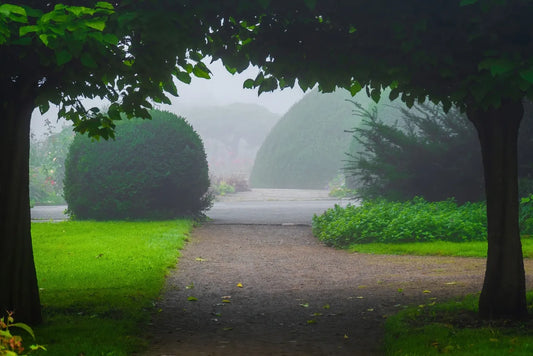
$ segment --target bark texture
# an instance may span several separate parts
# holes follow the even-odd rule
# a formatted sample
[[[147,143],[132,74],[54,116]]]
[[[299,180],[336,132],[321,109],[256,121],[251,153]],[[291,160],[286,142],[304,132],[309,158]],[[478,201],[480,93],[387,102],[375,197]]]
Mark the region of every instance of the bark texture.
[[[518,215],[519,204],[518,199],[517,150],[518,131],[523,114],[523,107],[521,102],[503,102],[500,108],[485,111],[479,110],[468,110],[468,118],[474,123],[480,139],[484,171],[487,202],[488,234],[488,252],[484,282],[479,302],[479,313],[482,318],[491,319],[500,319],[504,318],[521,319],[527,317],[527,310],[525,292],[525,276],[522,249],[519,230]]]
[[[2,275],[0,285],[0,315],[4,315],[6,311],[14,311],[14,320],[34,325],[41,322],[41,308],[32,248],[29,197],[29,158],[30,128],[31,114],[33,110],[32,89],[25,90],[21,85],[13,85],[19,89],[8,93],[2,91],[0,99],[0,151],[2,155],[0,162],[0,268]]]

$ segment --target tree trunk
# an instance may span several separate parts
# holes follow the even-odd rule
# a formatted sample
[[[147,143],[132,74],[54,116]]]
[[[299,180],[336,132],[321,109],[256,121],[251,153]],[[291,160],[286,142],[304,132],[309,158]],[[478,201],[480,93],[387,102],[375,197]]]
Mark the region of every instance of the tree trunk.
[[[484,282],[479,302],[479,316],[486,319],[522,319],[527,317],[527,310],[525,292],[525,275],[519,229],[518,210],[517,144],[519,127],[523,114],[523,107],[521,101],[505,102],[497,109],[490,109],[486,111],[475,109],[468,110],[468,117],[476,127],[480,139],[485,179],[485,185],[487,204],[488,234],[488,251],[485,276]]]
[[[13,311],[15,320],[34,325],[41,322],[41,308],[32,248],[29,199],[29,158],[30,124],[33,107],[32,90],[12,90],[11,92],[2,92],[0,96],[0,151],[2,155],[0,162],[0,268],[2,275],[0,282],[0,315],[4,315],[8,311]],[[6,86],[13,89],[18,85]]]

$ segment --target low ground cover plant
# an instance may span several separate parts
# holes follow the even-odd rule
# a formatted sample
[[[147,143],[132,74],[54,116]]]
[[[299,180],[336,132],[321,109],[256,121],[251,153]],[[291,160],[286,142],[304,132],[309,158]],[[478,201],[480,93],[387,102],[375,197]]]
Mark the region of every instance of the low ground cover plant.
[[[76,221],[56,223],[33,223],[32,230],[35,260],[43,308],[44,323],[35,329],[37,341],[48,349],[47,355],[128,355],[143,348],[146,344],[140,332],[150,320],[150,314],[154,309],[154,302],[159,295],[168,269],[173,267],[191,228],[191,222],[186,220],[151,222],[110,222]]]
[[[363,201],[360,206],[350,205],[344,208],[337,205],[320,216],[313,216],[313,232],[320,240],[329,245],[337,247],[345,247],[355,243],[369,243],[373,242],[386,243],[415,242],[427,242],[439,240],[461,242],[486,240],[486,220],[485,205],[481,203],[467,203],[459,206],[453,199],[440,202],[428,202],[421,198],[416,198],[406,202],[393,202],[381,199],[375,200]]]

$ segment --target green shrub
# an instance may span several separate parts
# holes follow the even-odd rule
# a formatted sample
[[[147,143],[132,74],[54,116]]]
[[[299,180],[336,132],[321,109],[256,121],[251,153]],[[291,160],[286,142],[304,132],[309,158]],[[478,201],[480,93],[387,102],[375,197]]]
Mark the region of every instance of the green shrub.
[[[64,197],[68,204],[70,214],[80,219],[95,219],[99,220],[133,218],[171,218],[181,216],[198,214],[210,205],[211,198],[207,193],[209,187],[208,168],[202,140],[185,120],[167,112],[152,111],[152,120],[132,119],[117,123],[115,141],[93,141],[85,136],[77,135],[72,143],[65,163],[66,167]]]
[[[469,203],[459,206],[452,200],[431,203],[417,197],[411,201],[403,202],[392,202],[384,200],[365,201],[359,206],[349,205],[345,208],[338,206],[327,210],[323,215],[313,217],[313,233],[322,241],[329,245],[343,247],[356,243],[380,242],[385,243],[412,242],[420,242],[441,240],[448,241],[470,241],[486,239],[486,220],[485,205],[481,203]]]

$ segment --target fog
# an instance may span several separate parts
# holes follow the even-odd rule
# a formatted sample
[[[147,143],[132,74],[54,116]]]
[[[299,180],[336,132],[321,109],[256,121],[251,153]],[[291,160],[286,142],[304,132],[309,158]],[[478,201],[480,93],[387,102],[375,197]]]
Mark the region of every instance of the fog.
[[[172,105],[160,105],[155,107],[173,112],[179,115],[182,108],[197,106],[222,106],[237,103],[253,103],[263,106],[272,112],[281,115],[285,113],[291,106],[302,98],[305,93],[298,87],[290,89],[279,90],[269,93],[262,93],[259,97],[256,89],[245,89],[241,86],[245,80],[256,76],[258,69],[251,67],[239,74],[230,75],[219,60],[208,65],[212,73],[212,78],[208,80],[200,78],[193,77],[191,84],[177,82],[179,97],[171,97]],[[51,107],[50,111],[42,116],[37,108],[32,115],[32,133],[38,137],[42,137],[47,130],[45,123],[48,119],[53,130],[57,131],[66,124],[63,120],[57,122],[57,108]],[[89,107],[95,106],[102,107],[106,104],[95,100],[85,100],[84,103]]]

